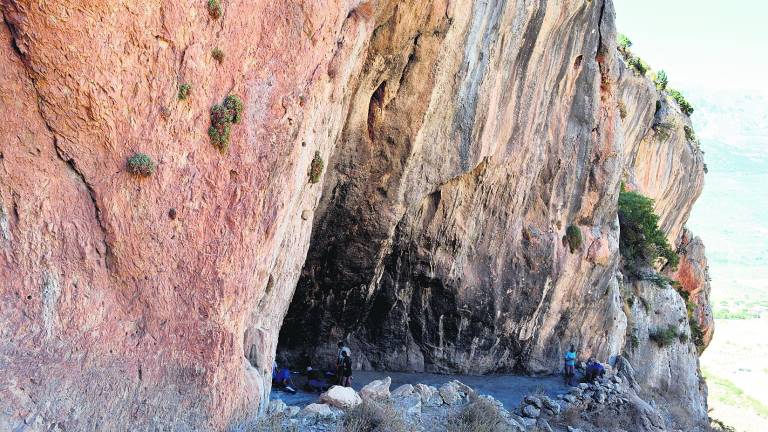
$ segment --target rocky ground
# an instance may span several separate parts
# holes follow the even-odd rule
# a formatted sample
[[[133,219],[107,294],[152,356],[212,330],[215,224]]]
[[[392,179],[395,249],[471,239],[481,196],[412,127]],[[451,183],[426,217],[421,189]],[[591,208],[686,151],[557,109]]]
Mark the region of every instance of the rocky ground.
[[[336,386],[320,396],[318,402],[302,407],[286,405],[281,399],[269,402],[267,415],[256,421],[236,427],[232,432],[271,431],[281,430],[319,432],[334,431],[389,431],[396,432],[417,431],[422,432],[497,431],[504,432],[543,431],[582,432],[613,431],[641,432],[682,431],[672,424],[665,409],[641,398],[631,365],[620,357],[616,370],[610,368],[605,377],[590,383],[581,383],[552,398],[541,392],[526,395],[517,407],[509,409],[492,396],[484,395],[456,379],[438,387],[422,384],[404,384],[390,391],[391,381],[389,377],[371,382],[358,391]]]

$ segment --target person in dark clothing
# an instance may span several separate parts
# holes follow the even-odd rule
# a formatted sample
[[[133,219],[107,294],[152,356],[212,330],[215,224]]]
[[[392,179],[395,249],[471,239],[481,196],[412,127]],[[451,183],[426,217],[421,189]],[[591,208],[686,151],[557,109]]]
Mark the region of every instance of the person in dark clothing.
[[[587,363],[585,378],[586,382],[592,382],[599,378],[603,377],[605,373],[605,367],[601,363],[597,362],[590,358]]]
[[[343,385],[344,378],[343,371],[343,353],[347,353],[347,356],[351,356],[351,352],[349,348],[345,346],[345,342],[341,341],[337,344],[338,349],[336,361],[336,381],[338,385]]]
[[[325,375],[322,371],[314,369],[310,366],[307,369],[307,382],[304,388],[306,391],[322,393],[322,392],[327,391],[330,386],[329,385]]]
[[[296,393],[295,387],[292,381],[291,377],[291,373],[288,368],[284,368],[280,369],[275,361],[273,363],[272,378],[272,383],[273,387],[284,390],[290,393]]]
[[[352,369],[351,360],[348,353],[344,350],[342,353],[343,358],[342,363],[342,386],[347,387],[351,387],[352,383]]]

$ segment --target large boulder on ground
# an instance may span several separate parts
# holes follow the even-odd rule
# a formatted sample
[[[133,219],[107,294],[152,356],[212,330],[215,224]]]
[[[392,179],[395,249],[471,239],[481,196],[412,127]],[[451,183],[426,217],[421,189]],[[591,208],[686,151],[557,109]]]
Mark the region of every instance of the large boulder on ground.
[[[521,411],[524,417],[533,418],[537,418],[539,417],[541,413],[540,409],[536,407],[533,405],[525,405],[522,409]]]
[[[285,410],[283,412],[284,415],[289,418],[294,417],[300,413],[301,409],[301,408],[297,406],[287,406]]]
[[[410,395],[414,393],[414,386],[410,384],[405,384],[398,387],[393,391],[391,393],[391,397],[394,398]]]
[[[524,403],[529,405],[533,405],[537,408],[541,408],[542,407],[542,403],[541,399],[535,396],[529,396],[531,395],[524,397]]]
[[[288,406],[282,400],[276,399],[270,401],[267,408],[267,413],[271,415],[283,413]]]
[[[401,413],[407,417],[416,416],[421,414],[422,410],[422,402],[421,398],[418,394],[413,393],[404,396],[400,396],[394,399],[394,407],[397,412]]]
[[[350,387],[333,386],[325,393],[321,394],[320,399],[321,402],[325,403],[338,408],[347,409],[353,408],[362,403],[362,400],[355,390]]]
[[[335,416],[333,412],[328,404],[323,404],[313,403],[303,408],[299,413],[300,417],[322,417],[326,418]]]
[[[440,387],[439,392],[440,396],[445,404],[450,405],[455,405],[464,401],[468,396],[468,391],[471,392],[473,391],[463,384],[457,381],[452,381]]]
[[[561,410],[561,406],[554,400],[546,396],[542,396],[541,400],[544,409],[548,414],[552,415],[556,415],[560,414]]]
[[[415,393],[417,393],[420,397],[423,405],[430,407],[439,406],[443,404],[443,400],[440,394],[436,388],[432,386],[428,386],[423,384],[417,384],[414,388]]]
[[[365,386],[360,390],[360,396],[363,398],[375,400],[381,400],[386,399],[390,397],[390,392],[391,378],[387,376],[385,379],[379,380],[375,380],[371,382]]]

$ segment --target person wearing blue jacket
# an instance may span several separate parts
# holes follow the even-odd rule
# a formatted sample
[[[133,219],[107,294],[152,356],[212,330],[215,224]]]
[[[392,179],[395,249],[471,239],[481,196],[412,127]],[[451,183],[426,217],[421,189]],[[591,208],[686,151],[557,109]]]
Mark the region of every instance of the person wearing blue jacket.
[[[565,368],[565,381],[567,385],[572,386],[574,385],[575,373],[575,369],[577,358],[577,354],[575,348],[573,344],[571,344],[569,351],[566,352],[564,356]]]

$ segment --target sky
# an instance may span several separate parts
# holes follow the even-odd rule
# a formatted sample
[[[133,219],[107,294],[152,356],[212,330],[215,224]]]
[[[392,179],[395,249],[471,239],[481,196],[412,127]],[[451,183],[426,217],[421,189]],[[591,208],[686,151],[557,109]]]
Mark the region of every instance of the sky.
[[[618,31],[628,36],[633,43],[632,51],[649,63],[654,70],[665,69],[670,79],[670,86],[681,90],[697,109],[691,118],[701,144],[708,170],[702,195],[696,203],[687,224],[705,243],[712,281],[712,296],[717,310],[719,301],[733,300],[768,301],[768,194],[764,191],[768,180],[768,0],[614,0]]]
[[[633,43],[632,50],[652,66],[654,70],[664,69],[667,73],[672,86],[680,89],[704,87],[712,89],[756,89],[768,91],[768,0],[614,0],[618,31],[628,36]]]

